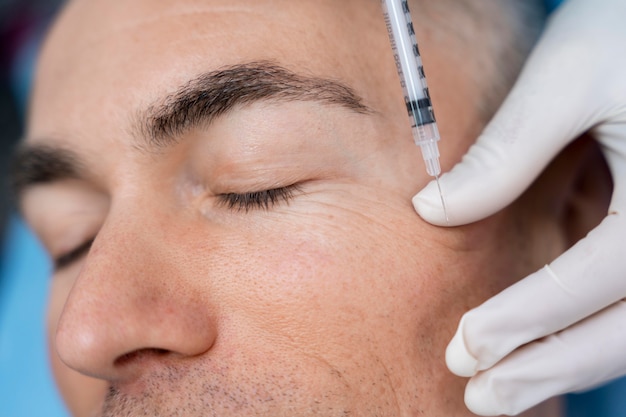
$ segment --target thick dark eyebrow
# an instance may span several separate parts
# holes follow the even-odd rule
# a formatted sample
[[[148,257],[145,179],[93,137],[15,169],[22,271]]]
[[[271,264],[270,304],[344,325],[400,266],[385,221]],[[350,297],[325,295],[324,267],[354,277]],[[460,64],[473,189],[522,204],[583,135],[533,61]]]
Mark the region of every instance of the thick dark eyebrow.
[[[33,145],[23,144],[15,150],[10,167],[10,184],[13,197],[19,202],[26,189],[35,185],[55,182],[60,180],[74,178],[78,179],[82,177],[83,168],[75,154],[71,151],[66,149],[43,145]]]
[[[141,141],[138,148],[160,149],[176,143],[182,134],[195,127],[208,125],[212,121],[237,107],[260,101],[313,101],[333,106],[340,106],[361,114],[373,113],[351,87],[335,80],[297,74],[269,61],[258,61],[230,66],[200,75],[169,95],[139,113],[137,121],[137,135]],[[19,201],[26,189],[34,185],[53,182],[70,178],[83,178],[83,167],[78,158],[71,150],[49,146],[23,144],[15,153],[11,167],[11,185],[14,196]]]
[[[269,61],[259,61],[235,65],[204,74],[194,79],[169,96],[153,105],[139,115],[140,136],[146,139],[149,149],[160,148],[176,143],[178,138],[187,131],[200,125],[208,125],[211,121],[236,107],[260,101],[314,101],[333,106],[340,106],[362,114],[372,112],[354,90],[340,81],[297,74]]]

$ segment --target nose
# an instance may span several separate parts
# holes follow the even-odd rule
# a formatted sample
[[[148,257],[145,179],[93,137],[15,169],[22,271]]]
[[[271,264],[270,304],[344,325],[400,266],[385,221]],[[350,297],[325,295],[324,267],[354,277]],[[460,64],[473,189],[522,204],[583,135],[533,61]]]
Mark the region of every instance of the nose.
[[[198,287],[198,274],[184,262],[190,255],[182,253],[184,246],[172,242],[161,221],[158,225],[134,221],[105,225],[98,235],[84,263],[67,300],[57,328],[56,347],[61,360],[72,368],[84,374],[111,381],[123,381],[137,376],[146,363],[156,367],[166,358],[183,358],[200,355],[210,350],[216,338],[215,316],[207,292]],[[142,365],[140,370],[132,364],[140,361]]]

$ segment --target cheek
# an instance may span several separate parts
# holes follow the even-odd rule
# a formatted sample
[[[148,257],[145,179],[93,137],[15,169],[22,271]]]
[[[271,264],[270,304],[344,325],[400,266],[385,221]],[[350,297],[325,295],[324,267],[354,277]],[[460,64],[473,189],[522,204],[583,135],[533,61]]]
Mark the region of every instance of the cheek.
[[[256,226],[249,229],[244,244],[240,241],[213,253],[216,259],[210,263],[221,264],[216,258],[237,259],[237,267],[230,273],[231,283],[219,289],[222,300],[230,300],[224,308],[229,309],[227,316],[235,317],[253,334],[263,333],[297,344],[309,351],[324,355],[331,361],[355,355],[354,346],[367,347],[358,351],[378,356],[396,346],[416,340],[413,318],[420,310],[413,305],[421,296],[424,281],[428,281],[428,270],[418,263],[412,253],[420,247],[407,231],[416,229],[419,220],[408,205],[401,209],[370,200],[357,203],[352,199],[335,195],[324,202],[296,203],[283,213],[271,214]]]
[[[73,416],[80,417],[94,416],[96,411],[100,409],[107,389],[107,384],[103,381],[88,377],[73,370],[63,363],[56,352],[55,339],[58,323],[66,300],[69,294],[79,267],[78,265],[70,268],[65,272],[54,277],[50,290],[50,295],[48,307],[48,320],[47,327],[49,356],[52,369],[57,385],[66,404]]]

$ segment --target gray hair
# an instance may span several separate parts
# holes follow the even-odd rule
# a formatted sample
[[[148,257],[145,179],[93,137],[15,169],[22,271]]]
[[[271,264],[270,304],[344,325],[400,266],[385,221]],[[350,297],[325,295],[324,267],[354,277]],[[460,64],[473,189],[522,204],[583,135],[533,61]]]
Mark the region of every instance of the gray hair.
[[[510,90],[518,75],[530,51],[536,42],[544,26],[547,13],[543,0],[411,0],[413,18],[422,25],[436,38],[444,38],[456,47],[442,53],[456,54],[450,59],[462,62],[466,64],[459,69],[464,77],[470,77],[479,87],[483,94],[475,104],[486,122],[491,118]]]

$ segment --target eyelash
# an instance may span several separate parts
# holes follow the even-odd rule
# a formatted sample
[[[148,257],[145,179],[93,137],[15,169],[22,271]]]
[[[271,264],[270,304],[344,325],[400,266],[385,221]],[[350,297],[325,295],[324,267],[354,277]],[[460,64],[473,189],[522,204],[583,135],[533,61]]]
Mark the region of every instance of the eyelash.
[[[218,195],[219,203],[231,210],[248,212],[248,211],[257,209],[268,210],[280,203],[289,203],[299,189],[299,185],[293,185],[284,187],[261,191],[238,194],[239,193],[230,193]]]
[[[267,190],[240,194],[236,193],[232,193],[222,194],[218,196],[220,204],[221,204],[232,210],[249,212],[248,211],[256,209],[268,210],[280,203],[288,203],[299,189],[298,185],[291,186]],[[94,239],[90,239],[69,252],[54,259],[54,269],[58,271],[68,266],[88,253],[93,243]]]
[[[88,253],[93,243],[94,239],[90,239],[74,249],[69,252],[54,259],[54,267],[55,271],[60,270],[68,266],[82,257]]]

